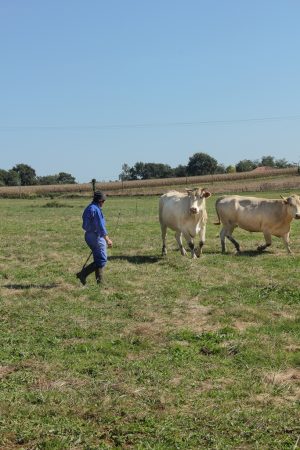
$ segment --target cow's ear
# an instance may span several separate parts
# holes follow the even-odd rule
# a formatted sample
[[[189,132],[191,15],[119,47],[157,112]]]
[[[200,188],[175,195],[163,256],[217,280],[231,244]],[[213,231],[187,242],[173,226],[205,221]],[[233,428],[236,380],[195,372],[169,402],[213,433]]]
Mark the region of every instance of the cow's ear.
[[[290,203],[289,202],[288,199],[282,195],[279,196],[284,200],[282,201],[286,204]]]
[[[203,197],[208,198],[211,196],[211,193],[205,189],[203,191]]]

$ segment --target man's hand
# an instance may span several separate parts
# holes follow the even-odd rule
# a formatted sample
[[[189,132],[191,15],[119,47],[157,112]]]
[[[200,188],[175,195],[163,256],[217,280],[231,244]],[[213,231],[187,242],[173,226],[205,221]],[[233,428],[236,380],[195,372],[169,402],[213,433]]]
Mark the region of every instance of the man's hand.
[[[111,239],[107,236],[106,235],[105,239],[108,247],[111,248],[113,245],[113,243]]]

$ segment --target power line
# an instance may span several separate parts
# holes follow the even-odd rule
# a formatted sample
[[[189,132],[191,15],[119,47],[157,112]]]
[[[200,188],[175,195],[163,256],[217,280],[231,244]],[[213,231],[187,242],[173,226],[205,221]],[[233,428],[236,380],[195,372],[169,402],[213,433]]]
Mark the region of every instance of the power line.
[[[279,116],[255,118],[220,120],[194,121],[180,122],[167,122],[147,123],[125,124],[90,125],[46,125],[42,126],[34,125],[18,125],[8,126],[0,125],[0,131],[25,131],[30,130],[47,131],[56,130],[60,131],[85,130],[94,130],[117,129],[142,128],[152,128],[175,127],[195,126],[204,125],[219,125],[226,124],[259,122],[276,121],[283,121],[298,120],[300,119],[300,115],[292,115],[288,116]]]

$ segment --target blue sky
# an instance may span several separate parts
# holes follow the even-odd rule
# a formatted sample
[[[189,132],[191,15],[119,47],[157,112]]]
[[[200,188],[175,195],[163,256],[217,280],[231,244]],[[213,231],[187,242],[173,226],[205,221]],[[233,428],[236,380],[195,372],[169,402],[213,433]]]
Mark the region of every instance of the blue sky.
[[[186,163],[195,152],[206,152],[225,165],[234,164],[243,159],[257,159],[269,155],[295,162],[300,161],[300,57],[300,2],[296,0],[212,0],[208,1],[196,0],[109,0],[53,0],[46,2],[35,0],[0,0],[1,99],[0,104],[0,168],[8,170],[18,163],[30,164],[40,176],[64,171],[73,174],[78,182],[87,182],[94,178],[107,181],[117,179],[123,163],[134,165],[136,161],[165,163],[173,167]]]

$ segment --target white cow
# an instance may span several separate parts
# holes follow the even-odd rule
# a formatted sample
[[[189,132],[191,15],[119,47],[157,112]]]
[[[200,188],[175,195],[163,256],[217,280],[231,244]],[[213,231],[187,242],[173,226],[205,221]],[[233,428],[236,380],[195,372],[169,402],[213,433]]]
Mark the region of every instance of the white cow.
[[[281,237],[288,252],[291,253],[289,242],[290,225],[293,218],[300,219],[300,197],[297,195],[292,195],[287,198],[281,197],[281,199],[267,199],[234,195],[219,197],[216,201],[216,211],[219,219],[218,226],[221,222],[223,227],[220,233],[222,252],[225,253],[225,236],[233,243],[238,253],[240,250],[240,245],[232,236],[232,232],[237,226],[245,230],[252,232],[263,232],[266,243],[261,245],[256,249],[261,252],[271,245],[271,236]]]
[[[192,258],[196,258],[195,248],[193,239],[200,233],[199,252],[199,256],[201,255],[203,246],[205,241],[205,237],[207,217],[205,199],[211,196],[211,193],[204,189],[199,188],[189,189],[184,194],[176,191],[171,191],[161,196],[159,203],[159,218],[162,236],[162,254],[167,255],[166,244],[167,227],[175,231],[175,237],[178,243],[182,255],[186,255],[186,251],[183,246],[182,241],[182,235],[184,236],[191,250]]]

